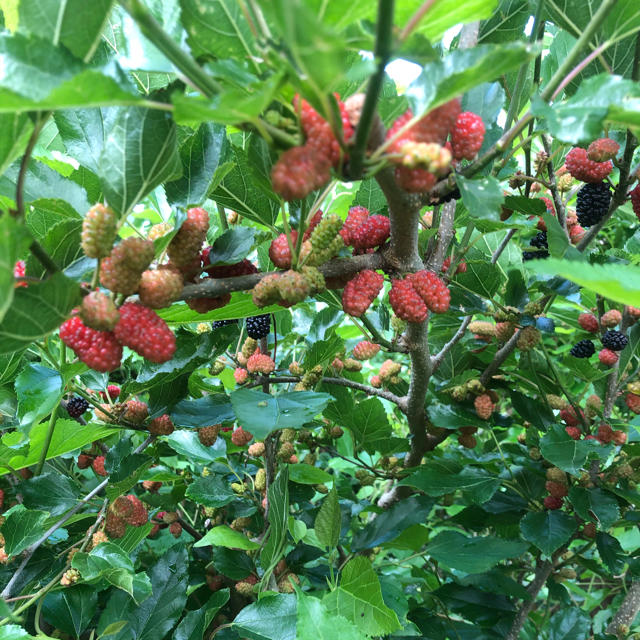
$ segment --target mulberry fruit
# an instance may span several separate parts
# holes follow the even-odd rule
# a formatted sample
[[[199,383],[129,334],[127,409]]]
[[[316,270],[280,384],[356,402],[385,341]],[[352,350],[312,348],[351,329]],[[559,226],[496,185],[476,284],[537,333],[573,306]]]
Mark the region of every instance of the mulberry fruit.
[[[314,148],[306,145],[291,148],[284,152],[273,167],[271,174],[271,178],[274,191],[287,201],[302,199],[310,193],[326,184],[330,178],[330,163],[327,157],[321,154]]]
[[[343,308],[346,313],[356,317],[363,315],[378,295],[383,285],[384,277],[372,270],[365,270],[360,272],[346,284],[343,291],[342,300]]]
[[[245,430],[239,425],[233,432],[231,436],[231,442],[236,446],[244,446],[248,444],[253,438],[253,434]]]
[[[99,291],[93,291],[83,298],[79,314],[83,322],[86,326],[99,331],[112,331],[119,319],[119,313],[113,301],[110,297]]]
[[[80,360],[96,371],[105,372],[112,371],[120,366],[122,355],[122,348],[112,332],[97,331],[86,326],[77,315],[68,320],[60,327],[59,334],[62,341],[74,351]]]
[[[632,412],[636,414],[640,414],[640,396],[633,393],[627,393],[625,397],[625,402],[627,406]]]
[[[620,144],[609,138],[600,138],[590,143],[587,149],[587,158],[591,161],[598,163],[602,163],[611,160],[615,158],[620,148]]]
[[[494,405],[491,398],[488,394],[483,394],[478,396],[474,400],[474,407],[477,415],[480,419],[487,420],[490,418],[494,410]]]
[[[616,309],[611,309],[602,315],[600,319],[600,323],[602,327],[608,328],[612,328],[620,324],[622,320],[622,315],[620,311]]]
[[[168,414],[163,414],[163,415],[152,420],[149,424],[148,429],[151,434],[156,435],[168,435],[172,434],[175,428],[173,423],[171,419]]]
[[[628,345],[628,339],[622,332],[610,329],[602,335],[601,341],[604,348],[614,351],[621,351]]]
[[[353,349],[353,357],[357,360],[368,360],[374,357],[380,350],[380,345],[373,343],[369,341],[360,341]]]
[[[485,127],[481,117],[471,112],[463,112],[458,115],[453,129],[451,133],[451,140],[453,155],[456,160],[466,159],[471,160],[474,158],[482,146],[485,133]]]
[[[534,326],[527,326],[520,330],[518,335],[517,346],[521,351],[529,351],[535,347],[540,342],[541,334]]]
[[[103,260],[100,266],[100,280],[103,286],[113,292],[130,295],[137,291],[142,273],[149,265],[153,259],[155,250],[154,246],[151,241],[135,237],[128,237],[113,248],[108,257]]]
[[[588,358],[595,353],[595,346],[591,340],[586,339],[580,341],[573,346],[570,351],[571,355],[577,358]]]
[[[599,162],[595,162],[589,159],[586,150],[576,147],[571,150],[567,155],[565,159],[565,165],[572,177],[580,181],[588,183],[600,183],[611,173],[613,166],[612,161]]]
[[[592,333],[597,333],[599,330],[599,324],[596,316],[590,313],[583,313],[578,316],[578,323],[583,329]]]
[[[209,215],[207,211],[201,208],[192,208],[187,211],[187,217],[180,228],[167,247],[167,253],[170,259],[171,263],[179,267],[186,267],[196,259],[199,258],[201,247],[206,238],[207,232],[209,228]]]
[[[386,242],[390,234],[390,221],[386,216],[378,215],[374,215],[368,217],[358,226],[350,232],[350,244],[356,249],[366,249],[380,246]]]
[[[398,166],[395,171],[395,176],[397,184],[403,189],[411,193],[425,193],[431,190],[437,182],[437,177],[426,169],[420,168],[416,168],[412,169],[404,166]]]
[[[270,314],[266,314],[262,315],[249,317],[246,320],[246,330],[249,337],[257,340],[268,336],[270,331],[271,318]]]
[[[81,397],[74,397],[69,400],[66,405],[66,409],[70,417],[75,418],[79,418],[86,412],[89,407],[89,403],[85,399]]]
[[[558,497],[548,496],[544,498],[543,504],[545,508],[549,510],[556,510],[562,508],[563,504],[563,499]]]
[[[251,373],[259,373],[267,375],[271,373],[275,370],[275,363],[269,355],[263,354],[258,351],[249,357],[246,364],[247,371]]]
[[[108,474],[105,469],[105,460],[104,456],[98,456],[93,459],[92,466],[95,473],[100,476],[107,476]]]
[[[122,419],[128,422],[139,425],[143,423],[148,418],[148,406],[146,403],[136,400],[129,400],[124,405],[124,411],[122,415]]]
[[[599,223],[608,212],[611,199],[611,192],[607,184],[601,182],[585,184],[578,192],[576,198],[576,211],[579,224],[586,228],[590,227]]]
[[[115,336],[121,344],[127,346],[148,360],[155,363],[162,363],[171,359],[175,353],[176,345],[175,336],[164,321],[153,310],[136,303],[126,303],[120,309],[120,319],[114,330]]]
[[[247,381],[248,377],[248,370],[239,367],[234,370],[234,376],[235,382],[239,385],[243,384]]]
[[[637,218],[640,220],[640,183],[631,191],[629,195],[631,200],[632,208]]]
[[[182,275],[177,271],[166,268],[162,269],[143,271],[138,289],[139,298],[142,304],[153,309],[157,309],[169,307],[172,303],[178,299],[183,289],[183,282]]]
[[[85,215],[82,226],[81,242],[82,248],[86,256],[92,258],[102,258],[108,256],[116,239],[118,218],[116,214],[111,208],[101,204],[96,204]]]
[[[269,257],[275,266],[281,269],[290,269],[292,258],[287,235],[282,233],[272,241],[269,250]],[[291,232],[291,241],[294,248],[296,245],[298,235],[297,231],[293,230]]]
[[[365,207],[359,206],[355,206],[350,208],[346,219],[339,233],[342,237],[345,245],[351,245],[353,241],[354,236],[369,217],[369,212]]]
[[[403,279],[405,280],[396,279],[392,281],[392,286],[389,292],[389,301],[396,315],[407,322],[418,323],[425,321],[427,317],[427,306],[414,287],[410,278]]]
[[[435,273],[425,270],[421,270],[408,277],[415,290],[425,303],[430,310],[435,313],[444,313],[449,309],[450,299],[450,292],[444,281],[439,278]]]

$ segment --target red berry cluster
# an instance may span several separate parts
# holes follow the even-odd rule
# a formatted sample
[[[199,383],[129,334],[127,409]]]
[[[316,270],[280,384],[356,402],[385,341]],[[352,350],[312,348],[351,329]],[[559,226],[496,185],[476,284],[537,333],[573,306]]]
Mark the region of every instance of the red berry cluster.
[[[13,274],[14,278],[21,278],[25,276],[26,272],[26,264],[24,260],[19,260],[14,264]],[[25,287],[29,285],[25,282],[17,282],[14,286],[15,288],[20,287]]]
[[[595,162],[588,157],[586,150],[579,147],[574,147],[567,155],[565,159],[565,165],[570,174],[576,179],[585,182],[593,183],[602,182],[611,172],[613,168],[613,163],[609,160],[605,162]]]
[[[422,270],[407,276],[404,280],[396,279],[392,281],[392,287],[389,293],[389,301],[394,311],[398,317],[409,322],[421,322],[426,319],[428,310],[437,313],[443,313],[448,310],[450,301],[450,293],[445,283],[434,273],[426,270]]]
[[[640,183],[629,193],[630,197],[633,211],[640,221]]]
[[[380,350],[380,345],[373,343],[369,341],[360,341],[353,349],[353,357],[357,360],[368,360],[374,357]]]
[[[341,150],[340,145],[329,124],[307,101],[296,96],[294,105],[300,114],[300,118],[306,141],[303,146],[294,147],[284,152],[274,166],[271,175],[274,190],[286,200],[302,199],[312,191],[321,187],[329,180],[331,167],[337,168],[341,160]],[[341,116],[343,138],[347,144],[354,134],[344,105],[336,96]]]
[[[271,373],[275,370],[275,363],[269,355],[263,354],[258,350],[247,359],[246,368],[249,373],[259,373],[267,375]]]
[[[371,270],[364,270],[360,272],[345,285],[342,296],[342,302],[344,311],[349,314],[356,317],[363,315],[378,295],[383,286],[384,280],[383,275]]]
[[[61,340],[74,351],[80,360],[96,371],[105,372],[111,371],[119,367],[122,356],[122,346],[112,332],[100,331],[87,327],[78,316],[75,316],[63,323],[59,331]]]
[[[126,532],[126,524],[136,527],[140,527],[147,523],[148,519],[148,513],[144,504],[134,495],[129,495],[116,498],[109,509],[106,518],[105,529],[111,538],[122,538]]]
[[[464,159],[471,160],[474,158],[482,146],[484,139],[485,131],[485,127],[481,117],[471,112],[463,112],[458,115],[455,125],[451,133],[451,143],[454,159],[459,160]]]

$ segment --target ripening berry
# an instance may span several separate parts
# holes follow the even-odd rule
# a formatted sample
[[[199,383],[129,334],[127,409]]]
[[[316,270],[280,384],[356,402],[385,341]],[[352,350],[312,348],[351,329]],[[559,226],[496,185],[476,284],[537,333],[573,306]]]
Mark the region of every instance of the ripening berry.
[[[397,376],[401,369],[401,364],[394,361],[388,358],[381,366],[379,372],[379,376],[381,380],[386,381],[393,377]]]
[[[632,208],[636,216],[640,221],[640,184],[638,184],[629,194],[631,200]]]
[[[100,265],[100,281],[104,287],[115,293],[130,295],[137,291],[142,273],[149,265],[154,258],[155,248],[151,241],[136,237],[130,236],[115,246],[108,257],[104,258]]]
[[[148,405],[144,402],[132,399],[127,401],[124,405],[124,411],[122,415],[123,420],[139,425],[143,423],[148,418]]]
[[[169,528],[170,534],[176,539],[180,537],[183,529],[182,524],[178,522],[175,522],[171,524],[170,523]]]
[[[618,362],[619,356],[615,351],[605,348],[598,353],[599,361],[606,366],[612,366]]]
[[[115,336],[121,344],[127,346],[148,360],[155,363],[162,363],[171,359],[175,353],[176,345],[175,336],[164,320],[159,317],[153,310],[136,303],[125,303],[120,309],[120,319],[114,330]]]
[[[148,522],[148,513],[146,508],[142,502],[137,496],[130,494],[124,498],[131,504],[132,508],[128,515],[122,516],[126,523],[136,527],[142,526]]]
[[[612,441],[613,437],[613,430],[609,424],[602,423],[598,428],[596,436],[598,441],[603,444],[607,444]]]
[[[600,319],[600,323],[602,327],[608,328],[612,328],[620,324],[622,320],[622,315],[620,311],[616,309],[611,309],[602,315]]]
[[[243,384],[247,381],[248,377],[248,371],[243,368],[237,367],[234,371],[234,378],[237,384],[239,385]]]
[[[382,386],[382,380],[380,376],[379,375],[375,375],[371,377],[370,382],[371,386],[375,388],[381,388]]]
[[[144,271],[141,276],[138,292],[141,304],[154,309],[166,308],[179,298],[183,288],[183,282],[182,275],[176,270],[165,268]]]
[[[122,356],[122,347],[112,332],[100,331],[87,327],[77,315],[62,324],[59,331],[60,339],[74,351],[78,358],[92,369],[102,372],[109,372],[119,367]]]
[[[621,446],[625,444],[627,440],[627,435],[624,431],[618,430],[614,430],[612,434],[612,440],[616,445]]]
[[[636,414],[640,414],[640,395],[633,393],[627,393],[625,396],[625,402],[627,406],[632,412]]]
[[[427,306],[414,287],[410,278],[404,279],[396,279],[392,280],[392,286],[389,292],[389,301],[396,315],[407,322],[418,323],[425,321],[428,315]]]
[[[397,184],[403,189],[411,193],[425,193],[431,190],[437,182],[437,176],[426,169],[420,168],[411,168],[403,166],[398,166],[395,170],[395,176]]]
[[[85,469],[91,467],[93,462],[93,457],[87,454],[82,453],[78,455],[76,465],[81,469]]]
[[[550,496],[545,497],[543,503],[545,508],[551,510],[556,510],[562,508],[563,504],[563,498],[555,497],[550,495]]]
[[[265,444],[262,442],[255,442],[249,446],[247,451],[250,456],[255,457],[259,457],[265,454]]]
[[[100,291],[93,291],[84,297],[80,309],[79,315],[83,322],[86,326],[99,331],[109,331],[113,330],[119,319],[119,313],[112,299]]]
[[[568,488],[566,484],[553,481],[550,480],[545,483],[545,487],[551,496],[558,498],[565,498],[568,494]]]
[[[532,326],[527,326],[520,330],[518,334],[517,347],[523,351],[529,351],[535,347],[539,343],[541,336],[539,330]]]
[[[380,345],[365,340],[358,343],[353,349],[353,357],[358,360],[367,360],[373,358],[380,350]]]
[[[384,280],[383,275],[371,270],[365,270],[360,272],[345,285],[342,297],[342,302],[344,311],[349,314],[358,317],[365,313],[382,288]]]
[[[474,400],[474,407],[477,415],[480,419],[487,420],[490,418],[494,410],[494,404],[491,398],[488,394],[483,394],[478,396]]]
[[[260,373],[266,375],[272,373],[275,369],[275,363],[269,355],[263,354],[259,350],[247,359],[246,367],[249,373]]]
[[[105,469],[105,460],[104,456],[97,456],[92,463],[92,467],[94,471],[97,475],[103,476],[107,476],[108,474]]]
[[[584,525],[582,529],[582,534],[585,538],[592,539],[596,537],[597,529],[595,523],[589,522]]]
[[[157,493],[162,486],[162,482],[146,480],[142,482],[143,488],[147,491],[151,493]]]
[[[173,432],[175,428],[173,422],[168,414],[164,414],[154,419],[149,423],[148,428],[149,432],[154,435],[169,435]]]
[[[291,266],[291,262],[292,258],[288,240],[286,234],[282,233],[272,241],[269,250],[269,257],[276,267],[283,269],[289,269]],[[291,241],[294,248],[296,245],[298,235],[297,231],[293,230],[291,232]]]
[[[350,244],[356,249],[364,249],[378,247],[385,243],[390,234],[390,222],[388,217],[380,215],[373,215],[366,218],[361,224],[350,231]]]
[[[600,163],[615,159],[616,156],[620,148],[620,144],[609,138],[599,138],[590,143],[587,149],[587,155],[588,159],[596,163]]]
[[[198,438],[201,444],[208,447],[213,446],[217,440],[222,424],[215,424],[200,428],[197,432]]]
[[[435,313],[444,313],[449,309],[450,299],[450,292],[444,281],[439,278],[435,273],[426,270],[422,270],[408,276],[416,292],[422,299],[430,310]]]
[[[514,334],[516,328],[514,323],[508,322],[497,322],[495,326],[495,334],[498,342],[504,343],[508,341]]]
[[[233,432],[231,438],[232,443],[237,446],[244,446],[250,442],[253,438],[253,434],[248,431],[244,430],[240,425]]]
[[[172,239],[167,248],[167,253],[170,259],[171,263],[179,267],[185,267],[197,259],[199,260],[200,250],[206,238],[207,232],[209,228],[209,215],[207,211],[199,207],[187,210],[187,217],[176,234]]]
[[[323,186],[329,181],[331,164],[328,158],[311,146],[306,145],[291,148],[285,151],[273,166],[271,173],[272,186],[274,191],[287,201],[302,199],[314,190]]]
[[[474,158],[482,146],[484,139],[485,131],[485,127],[481,117],[471,112],[464,112],[459,114],[456,120],[455,125],[451,133],[451,139],[453,155],[456,160],[466,159],[471,160]]]
[[[566,433],[574,440],[579,440],[582,434],[582,433],[579,427],[575,426],[569,426],[565,427],[565,429]]]
[[[111,250],[117,234],[117,230],[118,218],[116,214],[111,208],[99,203],[93,206],[86,214],[83,221],[81,239],[82,248],[86,256],[92,258],[102,258],[108,256]]]
[[[556,467],[552,467],[546,470],[546,476],[547,480],[566,485],[568,482],[567,474],[562,470]]]
[[[583,329],[592,333],[597,333],[599,330],[599,325],[597,317],[593,314],[589,313],[583,313],[578,316],[578,323]]]
[[[595,162],[589,159],[587,155],[587,151],[578,147],[574,147],[567,155],[565,159],[565,164],[568,171],[574,178],[583,182],[594,183],[602,182],[612,171],[613,165],[611,161],[601,162]]]

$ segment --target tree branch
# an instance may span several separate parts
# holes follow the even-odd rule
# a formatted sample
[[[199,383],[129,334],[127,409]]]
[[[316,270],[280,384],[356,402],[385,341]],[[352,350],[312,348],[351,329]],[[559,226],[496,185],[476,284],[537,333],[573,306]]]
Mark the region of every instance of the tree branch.
[[[449,351],[460,341],[472,319],[472,316],[466,316],[459,328],[452,338],[447,342],[437,354],[432,357],[431,361],[432,373],[438,368]]]
[[[449,246],[454,235],[454,222],[456,207],[456,200],[451,200],[442,205],[440,223],[438,229],[438,238],[437,243],[433,252],[428,259],[428,269],[438,274],[442,267]]]
[[[628,630],[640,610],[640,582],[633,582],[629,590],[623,600],[621,605],[609,624],[606,630],[608,634],[616,635],[619,639],[628,637]]]
[[[487,367],[480,377],[480,382],[485,386],[487,386],[493,376],[515,348],[519,337],[518,332],[516,332],[496,353],[492,361]]]

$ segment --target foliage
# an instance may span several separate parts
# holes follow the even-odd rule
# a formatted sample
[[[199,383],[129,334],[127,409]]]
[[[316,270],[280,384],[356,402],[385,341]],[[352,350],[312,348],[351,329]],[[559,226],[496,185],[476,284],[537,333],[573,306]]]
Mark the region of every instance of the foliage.
[[[640,21],[634,0],[469,0],[350,2],[230,0],[0,0],[0,585],[0,639],[200,640],[419,637],[431,639],[608,638],[640,634],[638,582],[640,346],[640,186],[636,186],[640,124]]]

